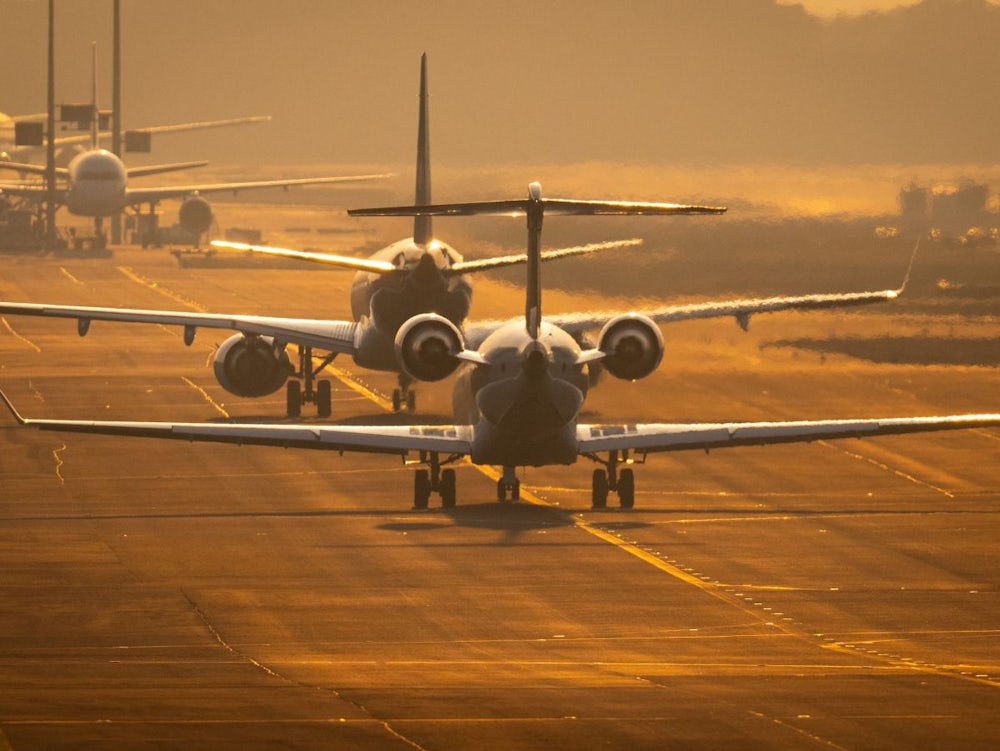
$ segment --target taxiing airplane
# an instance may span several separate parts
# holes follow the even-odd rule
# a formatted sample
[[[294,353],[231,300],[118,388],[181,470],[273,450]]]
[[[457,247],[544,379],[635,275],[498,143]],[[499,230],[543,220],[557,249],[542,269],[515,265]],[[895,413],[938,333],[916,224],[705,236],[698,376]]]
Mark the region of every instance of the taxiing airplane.
[[[462,326],[470,310],[472,289],[466,275],[526,262],[526,255],[519,254],[467,261],[453,247],[434,237],[430,216],[415,216],[412,237],[401,239],[365,258],[359,258],[216,240],[211,243],[212,247],[297,259],[356,271],[350,294],[353,321],[330,323],[343,328],[343,338],[324,347],[329,353],[317,367],[313,365],[312,345],[295,338],[286,341],[298,344],[298,367],[293,374],[302,380],[288,380],[286,386],[287,414],[298,417],[302,402],[316,402],[320,416],[330,416],[329,384],[314,379],[338,354],[348,354],[363,368],[397,372],[398,386],[392,393],[394,412],[404,408],[414,412],[416,400],[410,376],[398,366],[394,343],[399,326],[415,315],[431,311],[445,317],[457,326]],[[427,62],[426,54],[421,56],[415,196],[416,205],[431,204],[431,184]],[[544,251],[543,261],[641,244],[640,240],[632,239]],[[262,396],[276,391],[285,380],[276,381],[268,391],[261,385],[242,385],[232,373],[219,383],[239,396]],[[677,207],[670,213],[719,213],[723,210],[710,207]],[[251,346],[241,337],[235,337],[222,348],[240,350]]]
[[[584,457],[601,465],[592,475],[592,505],[605,508],[609,492],[615,492],[622,508],[632,508],[636,499],[633,462],[657,452],[813,441],[818,440],[1000,426],[1000,413],[879,419],[875,418],[741,423],[650,424],[589,424],[578,421],[588,385],[587,365],[600,361],[612,375],[635,380],[651,373],[662,356],[662,339],[652,319],[634,312],[619,312],[606,321],[596,348],[582,350],[559,316],[543,317],[540,253],[542,220],[546,210],[563,208],[559,200],[543,199],[539,183],[532,183],[526,200],[392,208],[394,214],[442,215],[516,212],[528,216],[528,251],[525,316],[493,328],[476,348],[469,348],[460,330],[442,316],[424,313],[405,323],[396,339],[402,366],[415,378],[434,378],[463,366],[454,388],[455,424],[414,426],[93,421],[22,418],[5,394],[0,396],[20,424],[46,430],[208,442],[378,453],[406,457],[414,452],[425,466],[414,473],[413,506],[426,509],[432,492],[438,492],[445,508],[453,507],[457,499],[455,470],[443,467],[467,456],[474,464],[497,465],[504,469],[496,487],[498,500],[517,500],[521,489],[515,471],[522,466],[569,465]],[[619,213],[628,211],[628,204],[617,204]]]

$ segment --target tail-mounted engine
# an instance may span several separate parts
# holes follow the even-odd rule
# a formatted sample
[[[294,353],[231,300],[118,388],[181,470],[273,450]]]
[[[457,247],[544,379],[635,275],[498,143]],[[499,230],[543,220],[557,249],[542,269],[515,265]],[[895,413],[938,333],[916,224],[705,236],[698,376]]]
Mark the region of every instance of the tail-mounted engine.
[[[627,380],[635,380],[643,378],[651,374],[662,360],[664,346],[661,332],[654,322],[646,316],[635,314],[626,314],[613,319],[605,325],[599,336],[598,347],[605,355],[601,362],[605,370],[616,378]]]
[[[258,397],[274,393],[282,387],[294,370],[284,349],[276,349],[271,337],[257,337],[238,334],[226,340],[217,351],[213,363],[215,375],[221,386],[231,393],[243,397]]]
[[[455,356],[464,350],[464,339],[458,328],[445,317],[432,313],[428,313],[415,316],[406,321],[398,330],[395,339],[395,350],[398,363],[405,373],[415,379],[422,381],[437,381],[445,378],[455,371],[459,363]]]
[[[184,230],[198,236],[209,230],[214,219],[213,211],[209,202],[200,196],[193,195],[186,198],[179,209],[179,223]]]

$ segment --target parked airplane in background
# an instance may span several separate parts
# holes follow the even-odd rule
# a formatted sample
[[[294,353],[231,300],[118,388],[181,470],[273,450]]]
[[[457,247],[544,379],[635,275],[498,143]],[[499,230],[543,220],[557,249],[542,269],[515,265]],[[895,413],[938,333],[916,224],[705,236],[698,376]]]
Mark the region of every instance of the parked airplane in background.
[[[90,117],[90,149],[74,157],[67,168],[56,168],[56,176],[66,184],[55,191],[55,201],[75,215],[95,218],[95,232],[103,245],[103,219],[130,207],[140,212],[142,204],[148,205],[151,215],[160,201],[171,198],[184,198],[179,213],[179,223],[187,231],[198,237],[212,226],[213,215],[210,204],[202,195],[213,192],[236,192],[241,190],[327,183],[355,182],[383,178],[389,175],[371,175],[288,179],[144,188],[129,188],[128,178],[187,169],[208,164],[203,161],[127,168],[118,156],[98,146],[98,118],[95,45],[94,49]],[[0,193],[41,201],[48,197],[47,186],[35,183],[0,183]],[[0,168],[42,176],[46,174],[46,166],[11,162],[0,162]]]
[[[499,501],[520,497],[516,467],[573,464],[582,456],[602,465],[592,476],[592,501],[594,508],[605,508],[609,491],[616,492],[622,508],[632,508],[635,498],[635,480],[631,462],[656,452],[811,441],[818,440],[1000,426],[1000,414],[972,414],[930,417],[694,424],[588,424],[578,422],[588,383],[586,367],[599,361],[614,375],[635,380],[649,374],[660,360],[663,344],[654,322],[637,313],[620,312],[605,322],[597,348],[582,350],[558,317],[543,317],[540,253],[542,218],[547,209],[563,209],[565,201],[543,199],[540,184],[532,183],[526,200],[392,208],[393,214],[445,215],[518,212],[528,216],[527,280],[524,318],[499,325],[477,347],[469,349],[461,332],[442,315],[422,314],[403,325],[396,341],[402,365],[415,377],[432,379],[463,365],[454,390],[455,424],[419,426],[146,422],[27,419],[19,415],[5,394],[0,395],[19,423],[39,429],[181,440],[379,453],[404,456],[417,452],[424,467],[414,474],[414,507],[426,508],[432,491],[439,493],[445,508],[456,505],[455,469],[441,467],[468,456],[474,464],[499,465],[504,469],[496,487]],[[618,213],[630,212],[629,204],[618,204]]]
[[[238,192],[243,190],[321,184],[357,182],[386,178],[392,175],[380,174],[195,184],[175,186],[133,188],[128,185],[130,178],[204,166],[207,162],[201,161],[127,168],[119,157],[103,149],[87,150],[73,159],[68,168],[57,168],[56,173],[66,184],[56,191],[58,205],[66,206],[73,215],[94,217],[98,236],[102,235],[102,220],[127,208],[140,212],[144,204],[152,214],[160,200],[183,198],[179,213],[179,222],[184,229],[195,235],[200,235],[209,229],[214,218],[210,203],[202,196],[215,192]],[[46,197],[46,189],[42,184],[0,183],[0,193],[41,201]],[[0,168],[13,169],[31,174],[44,175],[45,167],[10,162],[0,164]]]

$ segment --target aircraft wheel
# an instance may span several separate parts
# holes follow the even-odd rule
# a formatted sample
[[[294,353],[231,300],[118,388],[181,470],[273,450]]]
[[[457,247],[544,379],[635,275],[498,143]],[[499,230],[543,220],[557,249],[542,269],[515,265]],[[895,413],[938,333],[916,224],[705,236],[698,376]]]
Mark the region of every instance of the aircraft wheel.
[[[419,509],[427,509],[431,490],[431,485],[429,471],[425,469],[421,469],[416,471],[414,475],[414,508]]]
[[[330,417],[332,413],[332,406],[331,385],[330,380],[319,380],[317,384],[316,398],[317,410],[319,417]]]
[[[299,417],[301,413],[302,396],[301,385],[299,381],[295,380],[289,380],[286,384],[286,397],[287,415],[290,417]]]
[[[392,404],[393,412],[397,413],[401,410],[402,402],[402,397],[401,393],[399,389],[394,389],[392,396]]]
[[[510,489],[511,501],[520,501],[520,481],[516,479]]]
[[[608,487],[607,472],[603,469],[594,469],[592,477],[592,507],[596,509],[605,509],[607,504]]]
[[[619,475],[618,486],[618,492],[620,507],[624,509],[630,509],[634,507],[635,494],[634,477],[633,469],[622,469]]]
[[[411,413],[415,412],[416,406],[416,396],[415,392],[411,390],[406,393],[406,403],[407,411]]]
[[[449,509],[455,507],[456,503],[456,474],[454,469],[444,469],[441,474],[439,491],[441,496],[443,508]]]

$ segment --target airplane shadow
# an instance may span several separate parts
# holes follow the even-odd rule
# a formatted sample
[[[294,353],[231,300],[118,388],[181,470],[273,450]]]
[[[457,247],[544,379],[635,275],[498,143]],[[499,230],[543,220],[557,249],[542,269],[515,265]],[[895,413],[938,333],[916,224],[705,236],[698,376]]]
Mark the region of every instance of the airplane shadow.
[[[819,339],[809,338],[776,340],[763,343],[762,348],[788,347],[827,354],[840,354],[881,364],[942,365],[973,365],[995,367],[1000,366],[1000,348],[996,338],[959,338],[926,336],[910,337],[883,336],[871,338],[837,338]]]

